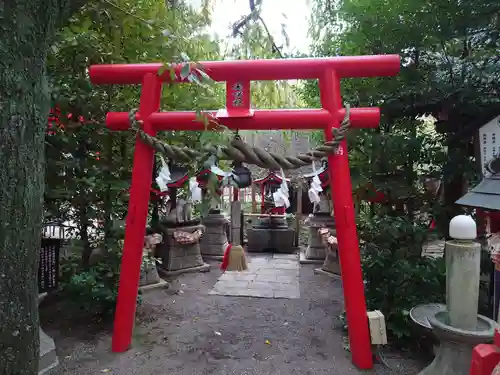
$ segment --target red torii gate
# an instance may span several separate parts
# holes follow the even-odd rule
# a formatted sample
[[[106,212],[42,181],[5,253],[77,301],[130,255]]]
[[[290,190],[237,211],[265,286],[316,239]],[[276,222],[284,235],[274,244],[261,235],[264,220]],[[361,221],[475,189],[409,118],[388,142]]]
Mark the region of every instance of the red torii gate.
[[[352,77],[396,76],[400,69],[400,57],[396,55],[367,56],[296,59],[217,61],[202,62],[203,69],[213,80],[226,82],[226,109],[212,112],[218,123],[231,129],[250,130],[293,129],[324,129],[326,140],[333,140],[332,129],[338,127],[345,114],[340,95],[340,79]],[[328,158],[329,173],[336,224],[347,321],[353,363],[360,369],[371,369],[373,364],[358,240],[356,227],[346,141],[343,140],[336,153]],[[150,187],[152,182],[154,150],[138,139],[135,146],[130,197],[115,319],[112,346],[114,352],[125,352],[130,346],[135,317],[143,242],[147,220]],[[143,131],[154,137],[158,131],[184,130],[201,131],[206,130],[205,124],[199,121],[195,112],[159,112],[163,82],[173,82],[169,72],[158,75],[163,63],[141,64],[94,65],[89,68],[90,80],[96,84],[142,84],[139,111],[135,117],[142,121]],[[319,79],[321,109],[297,109],[253,110],[250,105],[250,81],[265,80],[290,80],[295,79]],[[351,126],[355,128],[376,128],[381,116],[378,108],[352,108],[350,114]],[[111,130],[126,130],[130,128],[128,112],[109,112],[105,123]],[[178,82],[188,82],[187,78],[180,78],[182,65],[173,65]]]

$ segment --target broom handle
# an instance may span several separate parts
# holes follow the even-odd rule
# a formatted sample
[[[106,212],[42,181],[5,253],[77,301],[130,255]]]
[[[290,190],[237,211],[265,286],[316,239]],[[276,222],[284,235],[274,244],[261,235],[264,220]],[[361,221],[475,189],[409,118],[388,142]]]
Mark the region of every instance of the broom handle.
[[[241,236],[241,203],[239,200],[231,202],[231,242],[233,246],[241,245],[242,241]]]

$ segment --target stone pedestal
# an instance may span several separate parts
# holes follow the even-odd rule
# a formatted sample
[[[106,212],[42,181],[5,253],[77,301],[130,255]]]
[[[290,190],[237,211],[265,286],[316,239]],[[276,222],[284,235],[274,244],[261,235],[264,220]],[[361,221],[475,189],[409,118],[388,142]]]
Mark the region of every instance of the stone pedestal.
[[[264,216],[259,218],[255,225],[247,230],[247,252],[258,252],[271,251],[277,253],[282,253],[289,254],[294,253],[297,249],[295,246],[295,231],[293,228],[289,228],[285,217],[275,216],[268,217]]]
[[[472,356],[472,351],[475,346],[482,343],[488,343],[493,341],[494,328],[497,324],[490,319],[480,315],[476,316],[476,326],[474,330],[462,330],[454,328],[447,323],[450,317],[448,311],[437,312],[434,316],[429,317],[429,322],[432,328],[432,332],[440,342],[436,355],[433,361],[429,366],[419,373],[419,375],[469,375]]]
[[[148,285],[160,283],[161,280],[158,272],[156,264],[153,263],[146,265],[143,263],[141,270],[140,277],[139,286],[142,287]]]
[[[477,314],[478,310],[478,299],[480,272],[480,245],[474,241],[477,233],[475,222],[470,216],[460,215],[450,221],[450,236],[456,239],[446,242],[446,273],[447,303],[446,310],[431,314],[428,318],[433,334],[439,339],[440,344],[433,362],[418,375],[469,375],[473,348],[478,344],[492,342],[497,324],[493,320]]]
[[[446,241],[446,248],[445,256],[446,266],[446,281],[447,289],[446,293],[447,303],[447,307],[449,314],[449,324],[453,327],[466,330],[475,330],[477,325],[477,317],[479,296],[480,274],[480,267],[481,245],[476,242]]]
[[[335,278],[341,278],[341,271],[339,258],[338,253],[338,248],[335,244],[335,246],[327,247],[326,250],[326,257],[321,267],[314,269],[315,274],[320,274]]]
[[[340,276],[341,275],[341,271],[339,258],[338,253],[338,247],[336,244],[335,246],[331,246],[327,248],[327,251],[325,260],[321,268],[322,271],[333,274],[336,276]]]
[[[205,232],[200,241],[200,245],[201,253],[204,258],[221,260],[228,245],[228,241],[226,227],[229,222],[227,217],[219,212],[211,212],[207,217],[202,220],[202,222],[205,227]]]
[[[315,273],[326,275],[331,277],[338,278],[341,276],[341,270],[339,257],[338,252],[338,244],[336,241],[333,243],[328,243],[328,238],[336,235],[336,231],[329,228],[329,231],[323,235],[318,234],[326,250],[326,256],[324,261],[321,267],[314,270]]]
[[[173,233],[177,231],[182,231],[190,233],[193,233],[197,230],[204,229],[204,225],[195,225],[193,226],[186,226],[175,228],[171,228],[163,227],[162,230],[164,235],[163,239],[164,239],[163,243],[157,246],[157,255],[162,261],[159,271],[166,276],[172,276],[189,272],[209,272],[210,266],[204,262],[201,254],[199,242],[191,244],[181,244],[176,242],[173,237]]]
[[[47,374],[52,370],[59,366],[59,362],[56,351],[55,343],[53,339],[46,334],[44,332],[40,326],[39,329],[40,346],[39,361],[39,368],[38,375]],[[46,292],[38,296],[38,303],[40,304],[46,296]]]
[[[268,228],[261,228],[255,227],[247,230],[247,239],[248,237],[247,248],[247,252],[257,252],[272,251],[278,253],[293,253],[297,250],[294,245],[295,241],[295,230],[290,228],[285,228],[281,229],[275,228],[274,229]]]
[[[329,213],[314,213],[316,214],[311,214],[307,220],[308,228],[308,245],[305,251],[301,252],[300,257],[300,261],[302,264],[309,263],[316,263],[320,264],[324,262],[327,254],[327,250],[318,232],[319,228],[329,228],[332,234],[336,235],[335,226],[335,221],[333,217],[331,217]]]

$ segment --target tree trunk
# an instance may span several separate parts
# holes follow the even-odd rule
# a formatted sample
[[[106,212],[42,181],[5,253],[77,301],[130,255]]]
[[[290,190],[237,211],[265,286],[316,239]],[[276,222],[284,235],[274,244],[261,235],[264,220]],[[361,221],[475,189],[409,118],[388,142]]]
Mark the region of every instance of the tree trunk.
[[[92,249],[89,238],[88,233],[89,226],[89,222],[87,210],[87,206],[88,204],[86,199],[82,199],[82,202],[79,202],[79,212],[78,216],[79,226],[79,232],[82,243],[82,253],[81,258],[82,266],[86,269],[89,265],[90,260],[92,253]]]
[[[72,11],[81,5],[84,1],[64,1],[19,0],[15,1],[2,1],[0,8],[0,197],[0,351],[0,375],[38,375],[39,345],[38,293],[37,275],[43,213],[44,179],[44,141],[49,109],[49,94],[46,72],[46,55],[59,22],[67,22]]]
[[[104,247],[103,251],[107,252],[113,241],[112,237],[113,221],[112,213],[113,209],[112,186],[112,182],[113,176],[112,172],[113,164],[113,139],[110,133],[106,131],[105,135],[107,143],[106,146],[105,160],[106,166],[106,178],[108,182],[106,188],[103,199],[104,223]]]
[[[453,217],[462,213],[464,208],[454,203],[464,195],[464,179],[463,166],[467,164],[468,153],[467,152],[467,147],[462,140],[454,142],[450,140],[448,142],[448,160],[445,169],[446,171],[443,184],[444,186],[444,206],[443,213],[438,223],[440,232],[444,233],[447,240],[450,239],[449,234],[449,223]]]
[[[40,36],[25,35],[17,40],[5,41],[14,38],[3,33],[0,43],[0,135],[0,247],[0,352],[2,356],[0,363],[0,375],[30,375],[38,373],[39,339],[37,274],[43,212],[44,176],[44,141],[49,103],[49,99],[45,68],[45,56],[47,48],[38,47],[44,42]],[[20,19],[24,23],[29,22],[24,14]],[[5,27],[7,20],[3,18],[0,28]]]

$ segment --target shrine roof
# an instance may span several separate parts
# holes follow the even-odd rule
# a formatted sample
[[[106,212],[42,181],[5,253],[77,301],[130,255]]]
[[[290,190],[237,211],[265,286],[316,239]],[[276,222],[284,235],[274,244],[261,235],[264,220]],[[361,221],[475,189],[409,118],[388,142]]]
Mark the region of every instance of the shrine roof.
[[[483,180],[466,194],[454,203],[461,205],[489,210],[500,210],[500,169],[494,173],[484,177]],[[491,164],[497,164],[494,162],[500,163],[500,157],[497,157]]]
[[[283,176],[278,172],[273,171],[269,171],[268,175],[263,178],[257,179],[256,178],[253,182],[256,184],[264,184],[268,182],[269,181],[274,182],[281,183],[283,179]],[[291,180],[290,179],[285,177],[285,181],[289,182]]]
[[[267,131],[241,131],[240,134],[245,141],[249,144],[270,151],[284,155],[296,155],[300,153],[305,153],[311,150],[314,146],[310,140],[311,131],[294,131],[290,136],[290,132],[279,130],[271,130]],[[285,170],[285,177],[293,182],[301,179],[304,175],[312,172],[312,166],[308,166],[293,170]],[[251,170],[253,181],[265,178],[269,173],[269,171],[253,165],[246,166]],[[319,167],[319,162],[315,164]]]

